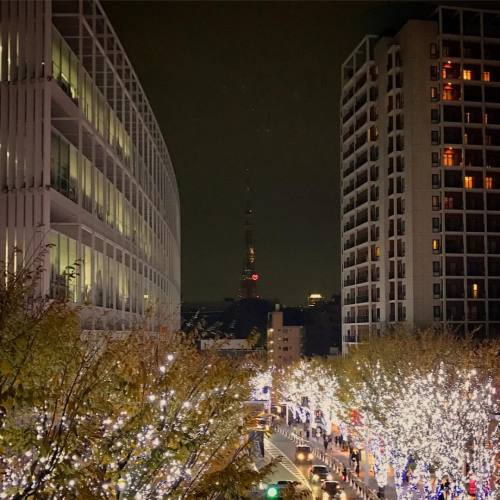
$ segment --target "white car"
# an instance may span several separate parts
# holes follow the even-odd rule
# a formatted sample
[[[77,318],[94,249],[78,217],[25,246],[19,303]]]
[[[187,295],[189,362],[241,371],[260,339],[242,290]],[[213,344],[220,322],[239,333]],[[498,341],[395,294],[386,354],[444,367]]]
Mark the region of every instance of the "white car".
[[[333,476],[330,472],[327,466],[318,464],[316,464],[311,467],[309,474],[309,478],[312,483],[322,483],[325,481],[329,481],[333,480]]]

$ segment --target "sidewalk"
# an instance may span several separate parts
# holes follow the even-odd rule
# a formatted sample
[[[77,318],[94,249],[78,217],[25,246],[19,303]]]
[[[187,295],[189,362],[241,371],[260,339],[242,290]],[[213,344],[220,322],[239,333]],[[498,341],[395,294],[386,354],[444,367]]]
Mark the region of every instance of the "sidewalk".
[[[341,467],[345,466],[348,472],[348,476],[352,476],[354,481],[360,481],[368,488],[373,496],[370,498],[378,498],[378,485],[374,476],[370,474],[366,478],[365,464],[361,463],[359,476],[351,467],[349,451],[342,451],[331,442],[325,455],[323,441],[313,437],[308,440],[302,438],[297,434],[295,426],[289,428],[283,427],[279,432],[290,433],[298,439],[310,445],[317,453],[341,464]],[[397,497],[392,474],[389,474],[387,486],[385,488],[385,498],[388,500],[396,500]]]

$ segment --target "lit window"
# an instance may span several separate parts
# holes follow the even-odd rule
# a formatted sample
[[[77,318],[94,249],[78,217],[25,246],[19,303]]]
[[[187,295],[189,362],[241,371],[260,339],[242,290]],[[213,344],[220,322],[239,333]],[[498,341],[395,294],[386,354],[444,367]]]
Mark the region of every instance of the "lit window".
[[[454,154],[452,149],[450,148],[449,148],[445,150],[443,156],[443,165],[446,166],[453,166],[454,164]]]
[[[468,134],[466,133],[464,133],[464,138],[463,140],[464,144],[468,144]]]
[[[483,74],[483,81],[488,82],[490,81],[490,72],[488,71],[484,71]]]
[[[442,78],[444,79],[448,78],[447,77],[448,70],[452,70],[452,66],[451,61],[446,61],[448,62],[444,63],[442,70]]]
[[[477,283],[473,283],[472,286],[472,298],[473,298],[477,299],[478,297],[479,292],[479,288]]]
[[[472,78],[472,74],[471,70],[468,70],[464,69],[463,72],[463,79],[466,80],[471,80]]]
[[[464,179],[464,186],[466,189],[470,189],[473,188],[473,180],[472,176],[465,176]]]
[[[432,196],[432,208],[434,211],[439,210],[440,210],[441,206],[440,205],[440,197],[438,196]]]
[[[493,187],[493,178],[489,176],[486,176],[485,179],[485,188],[488,189],[492,189]]]
[[[432,248],[434,253],[439,253],[440,247],[440,240],[438,239],[433,239],[432,242]]]
[[[443,100],[457,100],[458,97],[453,86],[449,81],[443,88]]]

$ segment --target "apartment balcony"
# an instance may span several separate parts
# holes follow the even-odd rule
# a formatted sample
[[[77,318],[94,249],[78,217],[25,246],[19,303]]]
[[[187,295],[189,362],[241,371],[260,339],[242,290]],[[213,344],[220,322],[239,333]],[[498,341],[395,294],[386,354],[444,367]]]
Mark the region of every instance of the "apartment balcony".
[[[349,258],[345,260],[344,261],[344,269],[354,266],[355,264],[356,263],[354,258]]]
[[[345,196],[352,192],[356,187],[354,183],[350,183],[347,187],[345,187],[343,191],[343,195]]]
[[[365,215],[361,216],[356,219],[356,227],[360,226],[365,223],[368,222],[368,217],[366,213]]]
[[[356,207],[359,207],[368,201],[368,193],[369,192],[365,191],[361,193],[356,197]]]
[[[354,296],[347,296],[344,300],[344,305],[350,305],[355,304],[356,301]]]
[[[367,313],[359,313],[357,317],[357,323],[368,323],[369,321],[369,314]]]
[[[357,80],[355,85],[354,92],[356,92],[360,89],[365,85],[367,81],[367,76],[365,72],[358,80]]]
[[[368,273],[366,272],[367,273],[358,274],[358,276],[356,280],[356,284],[363,284],[368,282]]]
[[[344,232],[347,232],[355,227],[355,222],[353,221],[349,221],[348,223],[344,224],[344,228],[343,226]]]
[[[364,165],[368,160],[368,155],[367,151],[364,151],[364,152],[356,157],[355,168],[357,169]]]
[[[368,181],[368,175],[366,171],[363,175],[357,177],[355,187],[356,185],[356,188],[361,186],[367,183]]]
[[[351,143],[351,144],[347,150],[343,152],[343,160],[345,160],[354,153],[355,150],[354,143]]]
[[[355,168],[354,162],[353,162],[348,166],[350,167],[344,168],[343,173],[343,177],[345,178],[349,176],[350,174],[354,172]]]
[[[344,250],[348,250],[354,247],[356,243],[355,240],[350,240],[344,243]]]
[[[365,145],[368,141],[368,135],[366,132],[356,137],[355,146],[356,149],[359,149]]]
[[[363,108],[367,103],[368,101],[367,95],[368,94],[364,93],[365,94],[356,99],[354,108],[356,112]]]
[[[351,108],[344,114],[342,119],[344,124],[351,118],[354,116],[354,108]]]
[[[358,235],[356,239],[356,245],[361,245],[368,242],[368,233],[365,234],[359,235]]]
[[[355,125],[356,130],[358,130],[366,124],[368,120],[368,113],[364,113],[356,120]]]
[[[345,287],[352,286],[356,284],[356,281],[354,277],[349,277],[344,280],[344,285]]]
[[[354,200],[351,200],[346,206],[345,204],[344,210],[344,214],[345,214],[349,212],[354,209],[356,205]]]
[[[356,263],[357,265],[365,263],[368,261],[368,255],[367,253],[363,253],[363,254],[357,256],[356,261]]]
[[[367,293],[363,294],[361,294],[357,295],[356,299],[356,303],[359,304],[365,303],[369,302],[369,294]]]

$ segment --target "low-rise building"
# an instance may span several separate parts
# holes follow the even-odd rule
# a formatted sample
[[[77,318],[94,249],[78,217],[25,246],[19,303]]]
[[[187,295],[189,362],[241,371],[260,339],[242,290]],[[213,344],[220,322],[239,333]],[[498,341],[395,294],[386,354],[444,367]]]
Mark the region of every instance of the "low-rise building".
[[[279,310],[278,304],[275,311],[269,313],[267,337],[268,359],[269,364],[277,368],[283,368],[299,360],[302,352],[302,345],[303,327],[300,321],[301,315],[288,314],[290,310]]]

